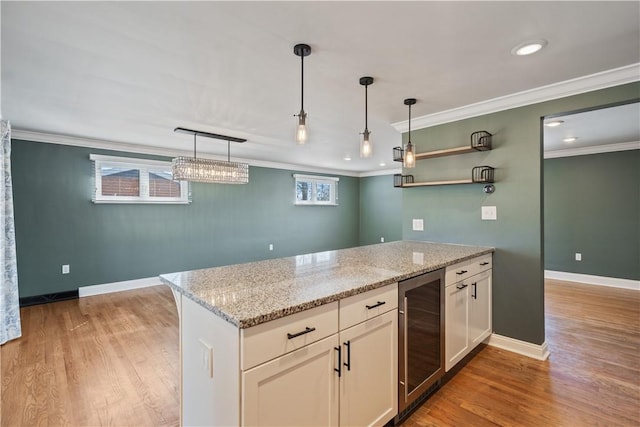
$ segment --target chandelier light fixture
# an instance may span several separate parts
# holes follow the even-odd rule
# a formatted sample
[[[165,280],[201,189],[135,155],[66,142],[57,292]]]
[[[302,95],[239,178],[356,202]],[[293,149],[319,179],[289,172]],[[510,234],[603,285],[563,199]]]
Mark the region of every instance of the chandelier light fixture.
[[[367,91],[368,85],[371,85],[375,80],[371,77],[361,77],[359,81],[361,85],[365,86],[365,128],[362,134],[362,138],[360,142],[360,157],[365,158],[371,157],[372,153],[372,144],[370,140],[370,132],[368,129],[368,102]]]
[[[295,55],[301,57],[301,105],[300,112],[294,116],[298,118],[298,122],[295,139],[298,145],[304,145],[307,139],[307,126],[306,122],[307,114],[304,110],[304,57],[311,54],[311,47],[306,44],[296,44],[293,50]]]
[[[405,148],[404,153],[404,162],[403,166],[406,168],[415,168],[415,156],[414,149],[413,145],[411,141],[411,106],[417,102],[415,98],[408,98],[404,100],[404,104],[409,107],[408,135],[408,142]]]
[[[182,133],[193,134],[194,138],[194,153],[193,157],[185,157],[181,156],[173,159],[172,164],[172,172],[174,180],[181,180],[194,182],[232,184],[244,184],[248,183],[249,175],[249,167],[248,163],[230,162],[230,142],[236,142],[241,143],[247,140],[233,137],[178,127],[173,131]],[[228,145],[228,151],[227,161],[197,158],[196,155],[196,140],[197,136],[202,136],[217,139],[226,140]]]

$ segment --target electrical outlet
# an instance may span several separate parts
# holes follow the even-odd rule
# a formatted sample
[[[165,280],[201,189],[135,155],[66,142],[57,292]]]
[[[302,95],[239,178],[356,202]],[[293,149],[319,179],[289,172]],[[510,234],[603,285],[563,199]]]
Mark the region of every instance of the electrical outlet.
[[[481,211],[481,219],[484,220],[497,220],[497,207],[495,206],[482,206]]]
[[[422,219],[413,219],[412,226],[413,231],[424,231],[424,220]]]
[[[381,243],[384,243],[385,240],[384,237],[381,237],[380,240]]]
[[[575,253],[575,260],[578,261],[582,261],[582,257],[581,253]]]
[[[273,251],[274,247],[273,244],[269,244],[269,251]]]
[[[64,265],[62,265],[62,274],[69,274],[70,272],[70,265],[66,264]]]
[[[198,341],[200,345],[200,361],[201,367],[206,374],[211,378],[213,378],[213,348],[207,343],[203,339],[199,339]]]

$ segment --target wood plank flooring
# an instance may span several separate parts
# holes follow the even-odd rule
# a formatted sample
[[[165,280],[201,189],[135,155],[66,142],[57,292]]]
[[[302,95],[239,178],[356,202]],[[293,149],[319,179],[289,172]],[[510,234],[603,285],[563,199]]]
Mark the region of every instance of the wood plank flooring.
[[[99,425],[132,426],[179,425],[178,321],[172,294],[166,286],[154,287],[32,307],[22,309],[23,338],[1,346],[2,406],[0,421],[2,426],[95,426]],[[546,285],[546,329],[551,358],[543,362],[487,346],[402,424],[407,427],[422,426],[640,426],[640,292],[550,281]]]
[[[141,426],[179,425],[179,357],[177,312],[172,294],[165,285],[149,288],[22,308],[21,313],[23,337],[1,346],[2,398],[2,426],[78,426],[121,425]]]
[[[552,353],[549,360],[543,362],[491,347],[486,347],[437,392],[404,423],[403,427],[426,426],[594,426],[640,426],[640,292],[565,282],[547,281],[545,285],[546,325],[546,340]]]

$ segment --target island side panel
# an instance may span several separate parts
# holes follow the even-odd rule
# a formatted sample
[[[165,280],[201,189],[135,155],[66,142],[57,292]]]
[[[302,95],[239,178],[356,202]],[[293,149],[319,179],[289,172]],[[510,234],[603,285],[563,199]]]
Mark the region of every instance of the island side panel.
[[[210,426],[236,426],[240,424],[240,383],[239,350],[239,329],[186,297],[182,295],[181,326],[182,392],[181,408],[183,426],[205,425]]]

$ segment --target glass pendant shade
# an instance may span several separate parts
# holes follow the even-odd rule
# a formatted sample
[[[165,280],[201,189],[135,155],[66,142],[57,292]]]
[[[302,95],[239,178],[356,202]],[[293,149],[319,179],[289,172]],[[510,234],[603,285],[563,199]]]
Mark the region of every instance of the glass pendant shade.
[[[411,106],[415,104],[418,101],[414,98],[408,98],[404,100],[404,104],[409,107],[408,132],[408,141],[405,147],[403,157],[404,157],[403,164],[404,168],[415,168],[415,154],[413,145],[411,141]]]
[[[404,153],[404,165],[402,165],[406,168],[414,168],[415,166],[415,155],[413,147],[413,145],[410,140],[406,146]]]
[[[307,137],[307,130],[306,119],[307,115],[302,109],[298,115],[297,114],[298,120],[298,124],[297,126],[295,139],[297,144],[302,145],[306,143]]]
[[[362,138],[360,142],[360,158],[368,158],[372,156],[373,149],[372,144],[370,137],[371,133],[368,128],[368,86],[375,82],[373,77],[366,76],[360,78],[359,81],[360,85],[364,86],[365,90],[365,128],[362,134]]]
[[[307,115],[304,109],[304,57],[311,55],[311,47],[306,44],[296,44],[293,49],[295,55],[301,58],[301,105],[299,114],[295,115],[298,119],[298,122],[295,136],[295,140],[298,145],[306,144],[308,132],[306,121]]]
[[[366,128],[365,130],[362,134],[362,138],[360,144],[360,157],[364,158],[368,158],[371,157],[373,149],[372,144],[370,138],[370,133]]]

